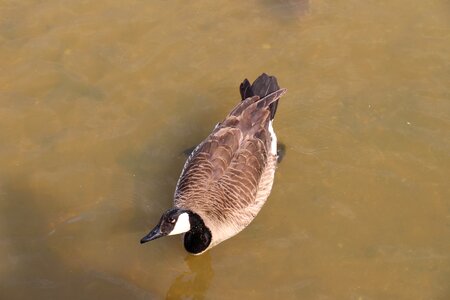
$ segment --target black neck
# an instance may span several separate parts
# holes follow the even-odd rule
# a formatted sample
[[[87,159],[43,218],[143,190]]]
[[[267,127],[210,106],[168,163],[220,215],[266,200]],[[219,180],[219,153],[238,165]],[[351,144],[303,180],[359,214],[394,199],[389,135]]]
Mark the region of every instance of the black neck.
[[[187,251],[193,254],[199,254],[207,249],[211,242],[212,236],[211,231],[207,228],[202,219],[199,215],[189,211],[189,219],[191,227],[190,231],[186,232],[184,236],[184,246]]]

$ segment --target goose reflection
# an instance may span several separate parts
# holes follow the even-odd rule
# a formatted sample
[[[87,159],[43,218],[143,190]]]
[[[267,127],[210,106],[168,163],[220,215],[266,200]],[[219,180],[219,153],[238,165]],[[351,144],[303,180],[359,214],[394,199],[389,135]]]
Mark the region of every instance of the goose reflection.
[[[205,293],[208,289],[211,281],[214,275],[213,269],[212,269],[210,253],[206,252],[203,256],[194,256],[190,255],[185,258],[185,261],[189,269],[178,276],[176,278],[170,287],[166,294],[166,299],[205,299]]]

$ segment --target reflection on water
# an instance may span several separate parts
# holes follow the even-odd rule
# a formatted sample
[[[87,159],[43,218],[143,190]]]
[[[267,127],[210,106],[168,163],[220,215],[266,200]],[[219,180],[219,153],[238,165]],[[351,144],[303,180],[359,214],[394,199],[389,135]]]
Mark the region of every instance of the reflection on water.
[[[211,258],[210,253],[205,253],[205,255],[199,256],[187,256],[184,262],[188,265],[189,271],[183,273],[176,277],[166,294],[166,299],[206,299],[205,294],[214,275],[211,263]]]
[[[282,20],[301,17],[309,11],[310,0],[260,0],[260,3],[264,5],[267,10],[267,14],[270,14],[271,18],[275,18],[278,16]]]
[[[448,1],[258,0],[231,3],[227,1],[196,1],[187,5],[181,1],[85,1],[4,1],[0,3],[0,260],[0,299],[52,299],[56,298],[117,299],[211,298],[220,299],[450,299],[450,251],[450,155],[450,118],[450,7]],[[201,141],[239,100],[238,87],[243,78],[253,79],[263,72],[275,75],[289,91],[279,106],[275,126],[280,141],[286,145],[286,156],[278,169],[271,198],[252,224],[243,232],[200,257],[187,256],[179,237],[168,237],[143,246],[138,241],[159,218],[162,212],[171,206],[174,188],[185,159],[181,152]]]

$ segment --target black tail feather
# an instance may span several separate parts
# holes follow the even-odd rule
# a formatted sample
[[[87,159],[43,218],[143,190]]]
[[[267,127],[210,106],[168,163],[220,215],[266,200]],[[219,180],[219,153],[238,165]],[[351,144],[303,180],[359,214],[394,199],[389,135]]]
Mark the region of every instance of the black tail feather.
[[[241,83],[240,88],[240,92],[242,100],[244,100],[247,98],[254,96],[254,94],[252,90],[252,88],[248,79],[246,79]]]
[[[243,100],[249,97],[256,96],[263,98],[268,95],[280,89],[279,85],[278,85],[276,77],[268,75],[264,73],[254,81],[251,86],[249,82],[246,78],[241,84],[240,87],[240,93]],[[271,115],[270,117],[271,121],[274,117],[277,109],[278,101],[274,101],[270,106]]]

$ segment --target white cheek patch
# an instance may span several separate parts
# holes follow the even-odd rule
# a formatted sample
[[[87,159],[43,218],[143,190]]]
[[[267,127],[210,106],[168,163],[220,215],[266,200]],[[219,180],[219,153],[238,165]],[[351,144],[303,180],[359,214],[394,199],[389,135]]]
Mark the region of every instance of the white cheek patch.
[[[272,121],[269,121],[269,125],[268,127],[271,137],[271,154],[273,155],[277,155],[277,138],[272,125]]]
[[[181,214],[180,214],[175,224],[175,225],[174,229],[167,235],[174,235],[184,233],[190,230],[191,228],[189,220],[189,216],[188,213],[183,213]]]

